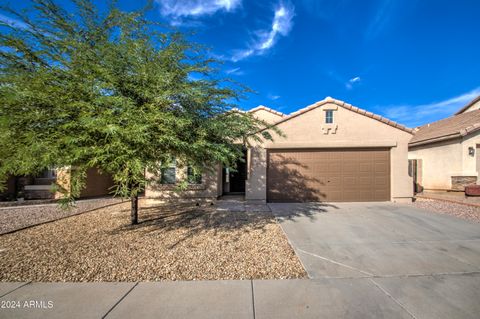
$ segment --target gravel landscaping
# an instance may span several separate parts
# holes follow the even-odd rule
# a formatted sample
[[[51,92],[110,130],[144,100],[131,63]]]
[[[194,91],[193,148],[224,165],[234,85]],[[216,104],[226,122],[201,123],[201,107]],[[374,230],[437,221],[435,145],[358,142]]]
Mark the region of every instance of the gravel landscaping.
[[[183,280],[246,279],[267,279],[306,278],[306,272],[289,244],[285,235],[270,212],[235,212],[216,210],[214,206],[205,207],[171,206],[154,206],[141,209],[139,226],[129,226],[129,203],[124,203],[0,236],[0,281],[138,281]]]
[[[16,207],[0,207],[0,235],[19,229],[43,223],[78,214],[122,202],[120,199],[112,198],[100,198],[98,199],[80,200],[76,202],[75,206],[68,209],[62,209],[59,205],[55,203],[40,205],[32,205]]]
[[[465,219],[476,222],[480,222],[480,207],[466,205],[460,204],[439,200],[417,198],[415,202],[413,202],[413,206],[420,208],[433,212],[446,214]]]

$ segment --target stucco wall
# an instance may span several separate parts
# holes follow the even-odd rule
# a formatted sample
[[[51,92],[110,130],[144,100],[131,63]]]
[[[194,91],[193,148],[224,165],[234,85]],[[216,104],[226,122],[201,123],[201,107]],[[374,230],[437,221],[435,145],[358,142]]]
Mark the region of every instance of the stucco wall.
[[[371,118],[364,116],[331,103],[319,107],[279,124],[278,127],[286,134],[285,138],[277,137],[275,141],[259,145],[252,149],[249,177],[246,187],[246,199],[251,200],[266,200],[266,149],[271,148],[324,148],[347,147],[391,147],[391,199],[395,201],[409,200],[412,196],[412,179],[408,174],[408,143],[411,138],[411,134]],[[325,109],[334,109],[334,125],[324,125]],[[329,134],[324,133],[329,128]]]
[[[262,109],[258,109],[260,110],[253,111],[252,114],[259,119],[271,124],[272,123],[274,123],[282,119],[282,116],[278,114],[275,114],[266,110]]]
[[[462,172],[464,176],[478,176],[477,161],[477,157],[480,155],[477,153],[476,146],[478,144],[480,144],[480,132],[477,132],[470,135],[468,135],[462,139],[462,148],[461,152],[462,162]],[[475,153],[473,156],[469,155],[468,147],[473,147]],[[480,107],[480,103],[476,103],[479,105]]]
[[[410,148],[409,155],[409,159],[422,159],[422,186],[428,190],[448,190],[452,189],[451,176],[478,176],[477,165],[477,157],[480,156],[477,152],[476,145],[480,143],[480,131],[462,138],[420,146]],[[473,156],[469,155],[468,147],[473,147],[476,152]]]
[[[146,177],[151,181],[145,190],[145,197],[152,199],[157,199],[165,201],[184,199],[206,199],[211,200],[216,199],[219,195],[218,181],[221,180],[219,165],[216,165],[213,170],[206,170],[202,175],[202,183],[197,185],[188,185],[187,190],[179,190],[177,185],[172,184],[168,185],[164,184],[160,184],[160,177],[156,176],[149,172],[146,173]],[[187,176],[187,167],[177,164],[176,173],[176,179],[177,183],[185,180]]]
[[[421,178],[422,182],[421,186],[427,190],[446,190],[451,189],[451,176],[461,174],[462,170],[461,139],[456,139],[458,140],[447,141],[426,145],[414,147],[410,148],[409,155],[408,154],[409,159],[422,159],[422,165],[421,170],[422,174]]]

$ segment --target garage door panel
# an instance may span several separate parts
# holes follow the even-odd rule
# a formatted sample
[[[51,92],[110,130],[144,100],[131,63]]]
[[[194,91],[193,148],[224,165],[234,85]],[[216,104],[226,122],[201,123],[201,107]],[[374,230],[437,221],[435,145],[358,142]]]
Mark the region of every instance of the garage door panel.
[[[267,178],[267,200],[280,202],[331,201],[390,201],[390,149],[317,149],[315,150],[269,150],[268,155]]]

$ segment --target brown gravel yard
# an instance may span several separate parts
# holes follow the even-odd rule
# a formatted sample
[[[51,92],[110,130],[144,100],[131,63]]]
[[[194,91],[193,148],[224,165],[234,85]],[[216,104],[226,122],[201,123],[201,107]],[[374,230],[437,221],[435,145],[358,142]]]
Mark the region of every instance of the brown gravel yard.
[[[411,203],[415,206],[426,210],[444,214],[446,214],[465,219],[476,222],[480,222],[480,207],[466,205],[460,204],[439,200],[417,198],[415,202]]]
[[[143,208],[140,213],[140,224],[134,227],[129,225],[129,202],[75,216],[12,233],[0,236],[0,281],[137,281],[182,280],[245,279],[266,279],[305,278],[306,273],[278,224],[270,212],[234,212],[218,211],[213,207],[159,206]]]
[[[121,199],[113,198],[96,198],[98,199],[81,200],[77,201],[74,207],[66,210],[61,208],[58,204],[54,203],[43,205],[30,205],[15,207],[0,207],[0,234],[2,234],[30,226],[35,225],[86,212],[110,205],[121,203]]]

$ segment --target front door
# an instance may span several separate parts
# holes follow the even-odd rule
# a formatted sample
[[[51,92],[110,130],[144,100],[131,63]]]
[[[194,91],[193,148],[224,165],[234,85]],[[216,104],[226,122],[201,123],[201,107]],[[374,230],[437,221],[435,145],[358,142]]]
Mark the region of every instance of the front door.
[[[237,161],[235,170],[226,168],[223,169],[223,194],[238,193],[245,193],[245,185],[247,173],[246,152],[245,150],[243,156],[243,161],[239,160]]]
[[[237,166],[236,171],[229,170],[230,190],[231,193],[243,193],[245,192],[246,170],[246,163],[239,160],[238,162],[237,160]]]

